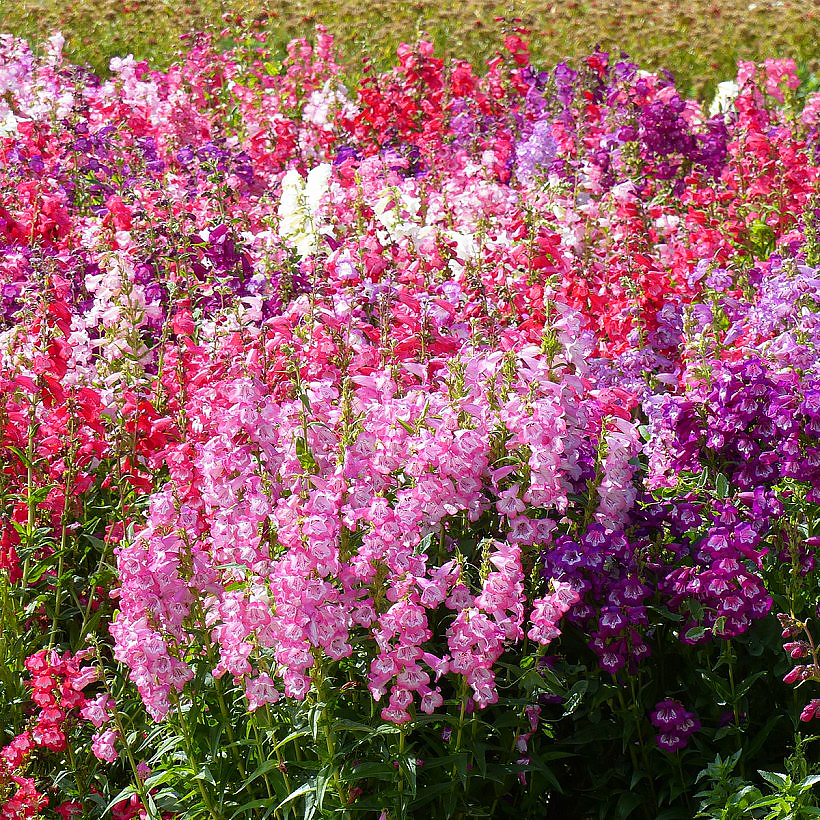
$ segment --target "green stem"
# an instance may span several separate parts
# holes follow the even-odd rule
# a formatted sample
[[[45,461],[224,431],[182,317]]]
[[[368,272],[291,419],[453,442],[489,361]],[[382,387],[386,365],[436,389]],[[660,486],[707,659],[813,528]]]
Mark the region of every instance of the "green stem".
[[[464,717],[466,712],[467,694],[466,692],[467,686],[466,678],[462,677],[459,689],[461,703],[454,751],[456,759],[461,751],[461,746],[464,724]],[[454,813],[456,796],[456,791],[454,787],[450,792],[449,805],[449,811],[451,817]],[[453,766],[451,777],[455,783],[458,773],[458,761],[456,761]],[[466,792],[466,773],[464,787]]]
[[[247,778],[245,769],[237,750],[235,738],[231,722],[222,690],[220,678],[214,678],[215,687],[224,725],[229,738],[231,751],[237,766],[237,769],[244,782]]]
[[[633,715],[636,722],[636,727],[643,765],[647,775],[650,791],[654,807],[656,812],[658,803],[654,783],[647,760],[645,746],[640,725],[641,716],[636,709],[630,710],[626,704],[621,689],[617,688],[617,695],[621,708],[624,712],[633,711]],[[629,743],[630,758],[635,772],[639,771],[640,767],[634,747]],[[644,805],[643,808],[648,820],[653,816],[650,808]],[[630,678],[630,683],[632,687],[632,693],[633,705],[635,702],[634,684]]]
[[[460,689],[461,703],[455,747],[456,752],[460,751],[464,722],[464,718],[466,711],[466,678],[463,678],[461,684]]]
[[[278,763],[278,769],[282,775],[289,795],[293,791],[288,773],[286,764],[281,749],[278,744],[275,744],[275,751]],[[257,744],[260,766],[263,762],[263,753],[261,743],[261,739],[255,722],[254,720],[253,725],[256,732]],[[265,711],[267,722],[267,728],[271,729],[273,724],[270,707],[266,702],[265,707]],[[266,784],[270,792],[270,786],[267,777],[265,773]],[[294,740],[294,746],[298,753],[298,745]],[[301,759],[297,755],[297,760]]]
[[[331,728],[329,719],[326,719],[326,744],[329,757],[329,763],[335,788],[341,804],[346,805],[346,800],[335,763],[335,751],[334,734]],[[348,814],[345,810],[345,816]]]
[[[194,775],[199,792],[212,820],[220,820],[219,814],[215,810],[211,796],[204,782],[199,776],[201,768],[194,750],[194,746],[187,723],[181,709],[181,703],[173,688],[171,694],[175,707],[177,720],[185,746],[189,767]]]
[[[137,763],[129,742],[113,692],[105,674],[105,670],[97,649],[96,653],[99,678],[112,702],[112,717],[116,726],[123,747],[135,780],[135,786],[141,802],[147,813],[148,820],[159,820],[158,815],[151,810],[148,794],[143,781],[139,773]]]
[[[282,774],[287,790],[289,794],[293,791],[287,768],[286,762],[282,753],[281,749],[278,744],[276,744],[275,751],[278,763],[278,769]],[[268,706],[266,703],[266,715],[268,719],[268,727],[272,727],[271,714]],[[298,751],[298,745],[294,740],[294,746]]]
[[[108,533],[105,538],[96,570],[89,580],[88,598],[79,635],[79,643],[82,644],[88,625],[95,594],[95,586],[106,560],[110,545],[112,528],[109,528]],[[117,483],[119,498],[117,506],[117,521],[122,523],[124,534],[126,525],[125,516],[125,494],[123,490],[123,484],[122,461],[117,460]]]
[[[733,655],[731,642],[728,638],[725,643],[728,669],[728,673],[734,720],[736,728],[740,728],[740,719],[738,706],[737,702],[736,691],[733,668]]]
[[[267,760],[262,747],[261,736],[254,720],[252,718],[251,723],[255,736],[257,756],[259,766],[262,766]],[[263,772],[263,778],[268,798],[272,798],[272,791],[267,772]],[[285,780],[287,785],[287,776],[285,773]],[[288,790],[290,793],[290,789],[288,785]]]
[[[51,649],[55,646],[57,629],[61,610],[62,588],[62,583],[64,571],[64,558],[67,545],[67,516],[68,496],[66,493],[65,507],[62,519],[62,523],[60,547],[58,562],[54,609],[50,634],[49,647]]]
[[[82,775],[83,768],[77,765],[72,744],[68,742],[66,749],[69,762],[72,771],[74,772],[78,791],[82,802],[83,802],[87,793],[87,788],[84,777]]]
[[[349,813],[346,808],[348,802],[342,786],[335,760],[336,755],[334,734],[327,704],[324,674],[317,663],[316,670],[316,681],[318,701],[324,704],[323,713],[326,745],[328,756],[328,765],[330,769],[332,780],[343,812],[342,817],[348,817]]]
[[[76,409],[72,398],[69,402],[70,413],[68,423],[68,435],[71,443],[69,453],[67,468],[64,478],[63,490],[64,498],[63,508],[61,516],[61,533],[55,596],[54,612],[50,637],[49,648],[53,648],[56,642],[56,637],[61,610],[63,587],[63,577],[65,569],[65,555],[68,539],[69,501],[73,494],[72,489],[76,468],[76,459],[78,447],[75,434]]]
[[[682,788],[688,811],[693,813],[693,808],[689,794],[689,792],[686,781],[684,777],[681,758],[680,755],[677,755],[677,767]]]
[[[19,627],[17,610],[12,604],[9,592],[9,585],[5,574],[0,579],[0,591],[2,594],[2,619],[0,622],[0,628],[2,628],[2,637],[0,637],[0,645],[3,649],[3,652],[0,656],[0,664],[4,667],[9,666],[9,660],[10,656],[5,652],[6,643],[5,636],[11,634],[16,639],[19,635]]]
[[[512,734],[512,741],[510,749],[510,762],[516,757],[516,743],[518,739],[517,731],[514,730]],[[490,817],[495,817],[495,811],[498,801],[500,795],[497,792],[493,801],[490,812]]]
[[[34,400],[32,400],[29,413],[28,438],[26,455],[27,463],[26,467],[27,471],[27,545],[28,549],[25,557],[22,572],[21,587],[24,591],[28,586],[28,577],[30,566],[30,556],[34,541],[35,505],[33,498],[33,488],[34,478],[33,471],[34,449],[34,433],[35,407]]]
[[[402,724],[399,729],[399,737],[398,758],[399,768],[398,772],[399,776],[398,784],[399,800],[399,817],[403,819],[405,815],[404,802],[404,788],[405,784],[404,767],[403,763],[404,761],[406,736],[405,728]]]
[[[739,735],[741,748],[742,746],[742,735],[740,735],[740,716],[733,669],[734,663],[734,655],[730,638],[725,640],[725,646],[726,658],[728,669],[728,673],[734,723]],[[741,754],[740,763],[740,772],[742,777],[746,778],[745,763],[745,758]]]

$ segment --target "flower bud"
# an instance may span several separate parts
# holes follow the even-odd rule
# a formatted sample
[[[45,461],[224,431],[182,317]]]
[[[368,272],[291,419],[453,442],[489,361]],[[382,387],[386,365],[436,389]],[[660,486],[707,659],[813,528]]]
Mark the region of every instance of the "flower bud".
[[[800,720],[804,722],[809,722],[815,717],[820,709],[820,699],[813,699],[805,706],[800,716]]]
[[[786,643],[783,646],[784,651],[786,651],[792,659],[796,659],[807,656],[809,654],[810,648],[809,644],[805,641],[798,641],[794,642]]]
[[[791,684],[798,680],[802,678],[805,668],[803,665],[796,666],[785,675],[783,679],[784,683]]]

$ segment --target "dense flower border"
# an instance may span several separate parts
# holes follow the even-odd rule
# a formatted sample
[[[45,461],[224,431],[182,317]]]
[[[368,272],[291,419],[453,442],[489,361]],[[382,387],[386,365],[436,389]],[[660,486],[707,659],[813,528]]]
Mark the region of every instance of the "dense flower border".
[[[39,59],[18,39],[0,42],[0,438],[4,513],[0,526],[4,602],[50,599],[50,607],[30,611],[47,638],[25,663],[38,715],[2,749],[2,817],[33,817],[46,800],[23,773],[36,750],[65,753],[70,732],[92,723],[94,756],[111,764],[127,753],[140,796],[116,808],[122,818],[140,810],[149,769],[132,756],[110,680],[122,663],[153,721],[163,721],[208,681],[242,687],[249,714],[285,699],[325,698],[325,681],[340,672],[377,702],[382,721],[400,726],[447,711],[490,707],[499,700],[497,675],[510,658],[531,658],[546,676],[565,630],[574,630],[610,679],[622,683],[652,661],[662,643],[729,645],[777,607],[794,667],[787,683],[820,678],[808,620],[816,603],[817,493],[820,486],[820,251],[818,247],[818,94],[800,97],[793,62],[744,63],[708,113],[664,79],[598,52],[580,67],[538,71],[516,35],[480,77],[464,61],[445,65],[425,42],[399,50],[397,68],[347,89],[327,34],[319,27],[316,46],[295,40],[281,66],[272,64],[262,42],[220,53],[204,35],[166,74],[128,58],[114,60],[106,82],[62,62],[59,35]],[[672,691],[659,693],[650,717],[660,749],[676,753],[702,725]],[[514,745],[522,766],[549,695],[535,691]],[[116,589],[97,590],[116,555]],[[64,818],[83,808],[70,799],[56,808]],[[81,614],[79,634],[66,620],[68,607]],[[819,709],[813,698],[801,713],[808,722]],[[65,565],[72,543],[80,566]]]

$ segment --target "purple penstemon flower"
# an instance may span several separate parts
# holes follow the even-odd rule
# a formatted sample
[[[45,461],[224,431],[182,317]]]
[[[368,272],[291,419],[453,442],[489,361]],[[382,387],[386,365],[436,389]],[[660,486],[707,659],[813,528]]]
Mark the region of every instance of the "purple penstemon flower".
[[[694,712],[687,711],[681,702],[675,699],[666,699],[657,703],[650,716],[650,721],[657,730],[656,741],[659,748],[664,751],[671,753],[679,751],[686,747],[689,737],[701,729],[701,724]]]

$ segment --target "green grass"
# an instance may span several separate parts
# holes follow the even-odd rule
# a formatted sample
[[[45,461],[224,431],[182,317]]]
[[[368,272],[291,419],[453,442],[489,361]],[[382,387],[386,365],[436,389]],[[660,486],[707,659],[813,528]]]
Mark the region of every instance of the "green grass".
[[[516,24],[529,28],[533,56],[544,66],[563,58],[585,55],[597,45],[615,51],[623,50],[648,70],[671,69],[682,90],[702,97],[710,95],[716,82],[734,77],[736,59],[760,60],[772,56],[796,58],[804,77],[820,73],[820,5],[812,0],[571,0],[468,0],[443,6],[433,0],[374,0],[369,3],[348,3],[323,0],[178,0],[76,0],[0,0],[0,28],[39,42],[56,28],[62,30],[67,39],[66,54],[74,62],[90,64],[98,73],[106,74],[109,57],[131,53],[159,68],[169,66],[181,45],[180,35],[208,27],[222,28],[224,14],[263,19],[275,45],[281,47],[293,36],[311,36],[314,23],[324,22],[336,37],[342,59],[354,67],[363,55],[369,55],[377,66],[392,62],[398,42],[415,40],[422,33],[433,40],[440,55],[465,57],[479,64],[497,49],[504,32]]]

